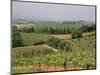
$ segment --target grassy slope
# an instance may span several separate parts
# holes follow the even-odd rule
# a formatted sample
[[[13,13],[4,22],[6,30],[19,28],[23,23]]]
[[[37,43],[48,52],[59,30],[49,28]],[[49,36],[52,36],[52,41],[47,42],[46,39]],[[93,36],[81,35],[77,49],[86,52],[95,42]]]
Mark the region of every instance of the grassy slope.
[[[60,34],[58,35],[54,34],[56,35],[50,34],[43,34],[29,33],[21,33],[21,38],[22,36],[23,41],[25,44],[26,45],[32,45],[36,42],[41,40],[44,41],[48,40],[49,38],[54,37],[58,38],[62,40],[66,40],[71,39],[71,34]],[[91,35],[96,33],[94,32],[90,32],[86,33],[82,33],[84,34],[81,36],[86,36]]]
[[[22,36],[23,41],[25,44],[26,45],[33,45],[35,41],[36,42],[40,40],[44,41],[52,37],[53,36],[51,36],[48,34],[41,34],[29,33],[21,33],[21,38]]]

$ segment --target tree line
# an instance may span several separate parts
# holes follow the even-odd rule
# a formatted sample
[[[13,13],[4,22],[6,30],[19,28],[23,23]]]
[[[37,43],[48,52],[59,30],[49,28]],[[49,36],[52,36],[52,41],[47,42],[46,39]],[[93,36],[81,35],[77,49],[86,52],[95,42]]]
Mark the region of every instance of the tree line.
[[[79,31],[77,32],[87,32],[96,31],[96,26],[94,25],[81,25],[79,28],[78,25],[73,26],[69,26],[61,25],[63,26],[56,25],[52,26],[54,25],[50,26],[44,25],[42,28],[42,25],[38,26],[40,27],[34,26],[29,28],[25,28],[25,27],[18,30],[21,32],[34,33],[32,32],[37,33],[43,33],[56,34],[70,34],[77,30]]]

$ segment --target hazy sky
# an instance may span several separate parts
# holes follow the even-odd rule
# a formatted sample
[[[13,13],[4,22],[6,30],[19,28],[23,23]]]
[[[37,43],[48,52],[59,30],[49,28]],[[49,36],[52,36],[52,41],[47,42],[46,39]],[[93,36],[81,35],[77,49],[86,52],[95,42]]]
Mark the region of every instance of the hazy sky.
[[[65,21],[69,20],[67,21],[71,20],[75,21],[80,20],[92,21],[95,22],[95,7],[93,6],[83,6],[71,5],[67,5],[53,4],[39,3],[23,2],[13,2],[12,5],[12,19],[28,19],[45,20],[60,21]]]

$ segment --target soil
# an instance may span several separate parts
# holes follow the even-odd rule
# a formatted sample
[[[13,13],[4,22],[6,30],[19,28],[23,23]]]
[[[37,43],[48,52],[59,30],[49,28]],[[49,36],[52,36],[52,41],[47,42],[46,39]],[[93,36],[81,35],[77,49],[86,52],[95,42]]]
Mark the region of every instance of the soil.
[[[65,67],[61,66],[49,65],[43,64],[39,64],[41,65],[31,65],[17,66],[13,66],[12,71],[14,72],[15,71],[16,73],[16,69],[18,71],[18,70],[23,72],[21,73],[25,72],[25,70],[28,72],[33,72],[31,71],[36,72],[34,71],[38,72],[42,72],[53,71],[60,71],[67,70],[65,71],[72,70],[78,70],[82,68],[74,66],[70,66],[66,67],[68,66]],[[17,72],[17,73],[18,73],[19,72]]]

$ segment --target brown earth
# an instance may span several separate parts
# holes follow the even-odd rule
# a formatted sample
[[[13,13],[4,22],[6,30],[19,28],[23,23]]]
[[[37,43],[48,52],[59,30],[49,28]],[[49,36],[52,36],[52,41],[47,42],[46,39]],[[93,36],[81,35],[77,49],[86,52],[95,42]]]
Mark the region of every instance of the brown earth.
[[[39,64],[41,65],[30,65],[24,66],[26,65],[22,66],[13,66],[12,71],[17,73],[22,72],[22,73],[27,72],[40,72],[53,71],[60,71],[67,70],[65,71],[72,70],[78,70],[82,68],[74,66],[70,66],[66,67],[68,66],[65,67],[61,66],[49,65],[43,64]]]

